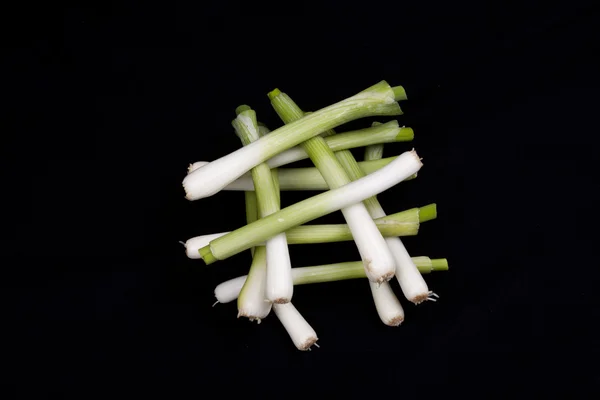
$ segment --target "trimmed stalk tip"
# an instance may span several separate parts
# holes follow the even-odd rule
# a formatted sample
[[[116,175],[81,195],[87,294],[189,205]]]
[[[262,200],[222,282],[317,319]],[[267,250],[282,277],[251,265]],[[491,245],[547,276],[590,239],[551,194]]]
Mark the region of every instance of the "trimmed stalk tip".
[[[396,136],[396,140],[399,141],[410,141],[414,140],[414,131],[412,128],[408,127],[402,127],[404,128],[400,128],[398,135]]]
[[[432,271],[444,271],[449,270],[449,267],[447,259],[443,258],[444,259],[432,259]]]
[[[208,265],[209,265],[219,260],[213,255],[213,254],[210,248],[210,244],[199,249],[199,252],[200,256],[207,266]]]
[[[251,110],[251,106],[250,108],[249,106],[244,104],[239,106],[235,109],[236,115],[238,115],[245,111],[247,111]]]
[[[275,89],[269,92],[268,95],[269,99],[272,100],[276,97],[280,95],[281,93],[281,91],[277,88],[275,88]]]
[[[405,89],[401,86],[397,86],[392,88],[394,93],[394,97],[396,101],[408,100],[407,99],[407,97]]]
[[[435,203],[433,203],[419,208],[419,221],[420,223],[429,221],[437,218],[437,207]]]

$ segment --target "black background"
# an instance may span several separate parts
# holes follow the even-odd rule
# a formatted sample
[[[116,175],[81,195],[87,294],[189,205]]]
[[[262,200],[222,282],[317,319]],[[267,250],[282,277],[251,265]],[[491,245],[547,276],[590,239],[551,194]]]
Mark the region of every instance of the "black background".
[[[304,5],[300,15],[236,17],[234,6],[219,4],[220,13],[175,3],[63,8],[37,11],[28,24],[13,29],[5,61],[3,120],[8,134],[2,153],[6,228],[3,273],[6,342],[4,354],[11,372],[4,379],[14,394],[36,389],[46,394],[78,393],[84,397],[102,391],[185,390],[197,398],[215,386],[223,394],[241,391],[251,395],[310,393],[390,394],[409,398],[450,393],[448,385],[464,395],[516,395],[587,394],[597,378],[598,335],[592,330],[599,311],[591,302],[598,268],[594,258],[594,178],[597,93],[592,60],[597,52],[597,15],[588,4],[572,2],[560,6],[526,3],[512,7],[489,4],[470,7],[397,4],[397,9],[369,4],[378,16],[349,17]],[[185,201],[181,183],[189,162],[215,159],[240,147],[230,125],[236,105],[250,104],[271,128],[281,125],[265,95],[276,86],[291,95],[303,109],[317,110],[383,80],[405,87],[409,96],[399,123],[415,128],[415,142],[385,145],[385,157],[415,148],[425,163],[418,178],[379,195],[384,208],[390,212],[437,202],[439,218],[422,225],[419,236],[405,239],[410,254],[449,258],[450,271],[426,277],[441,301],[413,306],[404,301],[407,319],[400,328],[385,327],[377,318],[365,280],[297,287],[293,302],[319,334],[321,348],[303,354],[296,350],[274,315],[258,326],[236,318],[235,303],[212,307],[215,284],[246,272],[251,258],[246,252],[206,268],[201,261],[187,259],[178,241],[197,235],[235,229],[244,223],[243,194],[229,191],[195,202]],[[359,259],[353,243],[291,247],[295,267]],[[311,193],[284,193],[281,201],[288,206]],[[339,130],[367,126],[365,120],[352,122]],[[340,212],[321,221],[342,222]]]

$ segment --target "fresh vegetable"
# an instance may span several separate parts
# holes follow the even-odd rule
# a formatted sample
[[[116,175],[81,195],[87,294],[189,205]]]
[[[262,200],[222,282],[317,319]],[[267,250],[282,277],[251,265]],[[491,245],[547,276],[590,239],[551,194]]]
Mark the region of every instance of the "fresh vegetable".
[[[258,140],[202,167],[187,175],[182,182],[188,200],[196,200],[213,195],[254,167],[281,152],[299,144],[327,130],[356,119],[371,116],[388,116],[401,115],[402,111],[395,99],[394,89],[384,80],[353,96],[315,112],[293,123],[281,127],[262,137]]]
[[[272,169],[272,174],[278,178],[280,185],[280,190],[285,191],[304,191],[313,190],[317,191],[330,189],[321,174],[317,168],[311,168],[284,168]],[[254,187],[251,173],[246,173],[223,189],[226,191],[254,191]],[[389,157],[384,159],[371,161],[364,161],[358,163],[365,175],[367,175],[379,169],[393,161],[397,157]],[[189,170],[193,171],[209,162],[197,162],[189,166]],[[407,181],[416,178],[417,174],[413,174],[404,180]]]
[[[297,267],[292,269],[292,274],[294,285],[300,285],[340,281],[353,279],[366,278],[364,270],[360,261],[303,267]],[[245,275],[225,281],[215,287],[214,294],[218,303],[228,303],[236,299],[247,277]],[[423,256],[411,258],[421,274],[427,274],[437,271],[447,271],[449,267],[446,259],[433,259]]]
[[[421,223],[437,218],[436,204],[410,209],[387,216],[376,196],[403,181],[415,178],[423,165],[415,150],[406,151],[396,157],[383,158],[383,144],[413,140],[414,134],[411,128],[400,127],[397,120],[374,124],[370,127],[339,134],[333,130],[346,122],[369,116],[393,116],[402,114],[398,101],[407,100],[403,86],[392,87],[382,81],[353,96],[315,112],[305,112],[286,94],[276,89],[269,93],[271,104],[285,125],[271,132],[263,123],[257,121],[256,113],[247,105],[238,107],[232,124],[243,145],[240,149],[211,162],[197,162],[190,165],[183,186],[188,200],[197,200],[224,191],[244,191],[247,224],[232,231],[193,237],[184,242],[188,259],[202,259],[208,266],[250,249],[252,261],[246,275],[225,281],[215,287],[214,293],[218,303],[227,303],[237,299],[238,316],[260,322],[273,311],[298,350],[309,350],[318,340],[317,334],[295,306],[301,303],[294,295],[294,286],[366,278],[378,316],[385,325],[397,326],[404,322],[405,312],[394,291],[395,282],[387,282],[395,275],[406,298],[416,304],[437,298],[429,289],[423,276],[434,271],[448,270],[448,260],[425,257],[411,257],[400,238],[418,235]],[[292,268],[288,245],[325,243],[355,241],[362,260],[297,268]],[[281,209],[281,191],[322,191],[323,192]],[[335,211],[342,211],[346,224],[305,224]],[[290,163],[310,157],[315,168],[278,168]],[[364,147],[365,160],[358,163],[349,149]],[[298,291],[298,297],[309,293],[303,289]],[[410,189],[412,185],[402,185],[403,189]]]
[[[419,208],[414,208],[374,220],[378,229],[384,237],[391,236],[412,236],[417,235],[421,223],[435,219],[437,215],[436,204],[432,204]],[[322,225],[312,224],[294,227],[286,231],[287,240],[288,244],[308,244],[338,242],[352,240],[352,234],[348,226],[344,224],[324,224]],[[187,240],[184,244],[187,256],[193,259],[201,259],[199,251],[202,247],[209,245],[212,240],[225,235],[230,232],[221,233],[198,236]],[[248,193],[255,193],[253,192],[246,192],[247,200],[248,205]],[[248,223],[254,222],[248,219]]]

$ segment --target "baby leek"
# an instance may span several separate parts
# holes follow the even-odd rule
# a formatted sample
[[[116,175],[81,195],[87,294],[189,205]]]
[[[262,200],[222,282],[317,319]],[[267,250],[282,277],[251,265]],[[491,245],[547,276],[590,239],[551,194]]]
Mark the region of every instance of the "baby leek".
[[[293,283],[291,275],[291,264],[285,231],[267,239],[264,251],[261,246],[255,249],[254,259],[261,257],[265,251],[265,263],[261,258],[260,263],[253,262],[252,267],[257,267],[257,272],[253,274],[252,268],[249,275],[253,280],[249,279],[238,302],[239,313],[250,318],[256,318],[252,315],[246,315],[246,309],[254,310],[258,309],[263,310],[267,308],[264,304],[257,307],[257,302],[265,303],[264,297],[266,292],[266,298],[269,302],[280,303],[286,303],[291,300],[293,292]],[[270,169],[265,163],[261,163],[252,169],[252,176],[255,187],[259,214],[259,218],[264,218],[280,210],[278,192]],[[260,139],[256,117],[256,113],[247,106],[240,106],[237,117],[232,124],[245,147]],[[247,297],[250,307],[245,307],[244,301]]]
[[[356,119],[372,116],[390,116],[403,114],[395,98],[394,90],[386,81],[382,81],[346,99],[310,114],[291,124],[285,125],[273,131],[256,141],[210,163],[194,171],[186,176],[182,183],[188,200],[196,200],[213,195],[259,164],[286,150],[303,142],[327,130]]]

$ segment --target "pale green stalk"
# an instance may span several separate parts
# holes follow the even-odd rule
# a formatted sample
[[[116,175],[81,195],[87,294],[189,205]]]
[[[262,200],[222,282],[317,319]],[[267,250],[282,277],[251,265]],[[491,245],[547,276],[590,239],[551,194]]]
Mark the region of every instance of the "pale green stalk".
[[[299,285],[321,283],[355,279],[362,278],[367,278],[361,261],[354,262],[346,262],[323,265],[294,268],[292,270],[294,285]],[[220,303],[227,303],[233,301],[238,295],[246,276],[241,276],[221,283],[214,289],[215,296]],[[443,258],[439,259],[431,259],[428,257],[420,256],[411,258],[421,274],[427,274],[439,271],[446,271],[449,269],[447,259]]]
[[[413,236],[417,235],[420,226],[420,222],[425,222],[436,218],[436,207],[434,203],[428,206],[420,208],[415,208],[374,220],[377,227],[384,237],[403,236]],[[352,234],[347,224],[335,224],[315,225],[302,225],[291,229],[286,232],[289,244],[309,244],[326,243],[346,241],[352,240]]]
[[[378,229],[384,237],[393,236],[412,236],[417,235],[421,223],[437,218],[436,204],[431,204],[420,208],[415,208],[387,216],[383,218],[374,220]],[[344,224],[313,224],[309,225],[303,225],[292,228],[286,231],[286,235],[288,244],[311,244],[336,242],[353,240],[352,234],[348,226]],[[201,258],[198,250],[207,245],[213,240],[230,232],[223,232],[221,233],[204,235],[191,238],[185,242],[186,253],[189,258],[196,259]],[[258,243],[258,245],[264,245],[264,243]]]
[[[265,241],[266,264],[253,263],[249,278],[238,301],[238,310],[240,315],[259,320],[265,317],[264,313],[270,311],[270,302],[285,303],[290,301],[293,293],[293,282],[291,276],[291,265],[285,233],[281,233]],[[280,210],[279,197],[277,191],[278,186],[275,182],[270,169],[264,162],[253,168],[251,172],[257,199],[259,217],[263,218]],[[256,113],[245,105],[237,108],[237,117],[232,124],[245,147],[259,139],[259,129],[256,118]]]
[[[248,275],[248,279],[246,279],[238,297],[238,317],[247,317],[251,321],[255,320],[260,324],[261,320],[269,314],[271,309],[271,303],[267,302],[264,295],[266,284],[266,249],[264,245],[251,248],[252,261]],[[245,191],[246,219],[248,225],[258,220],[259,211],[258,207],[257,192]],[[243,144],[250,143],[252,135],[237,132]],[[243,111],[239,107],[237,111]],[[238,129],[244,129],[240,125]]]
[[[389,116],[403,114],[395,98],[394,90],[386,81],[382,81],[353,96],[308,115],[293,123],[282,126],[256,141],[210,163],[194,171],[186,176],[182,183],[188,200],[195,200],[213,195],[248,171],[277,154],[301,143],[327,130],[356,119],[372,116]]]
[[[422,166],[420,159],[415,150],[404,153],[385,167],[359,180],[355,181],[336,189],[332,189],[296,203],[277,212],[211,241],[209,245],[205,246],[198,251],[206,264],[211,264],[219,260],[223,260],[260,243],[269,238],[295,227],[353,204],[360,203],[366,198],[386,190],[419,171]]]
[[[378,283],[386,282],[393,277],[395,270],[395,263],[392,255],[386,245],[384,238],[377,229],[364,204],[360,203],[355,203],[341,209],[343,215],[349,227],[364,264],[365,269],[370,281]],[[350,183],[351,181],[331,149],[327,145],[324,138],[320,136],[316,136],[301,144],[315,166],[320,172],[330,189],[339,188]],[[287,95],[276,88],[268,94],[273,107],[284,123],[291,124],[303,118],[305,113]]]
[[[278,175],[279,171],[277,168],[271,167],[271,172],[273,176],[273,182],[278,203],[280,203],[280,189],[281,191],[279,177]],[[261,137],[266,135],[270,133],[270,129],[260,122],[259,123],[258,128],[259,134]],[[253,183],[252,186],[253,188]],[[228,189],[223,189],[226,190]]]
[[[258,218],[257,202],[256,195],[254,191],[244,191],[245,198],[246,218],[246,223],[249,224],[257,220]],[[251,255],[254,255],[255,248],[253,247],[249,250],[251,250]]]
[[[328,147],[334,152],[344,150],[368,146],[374,144],[412,141],[414,138],[414,132],[412,128],[399,126],[395,119],[384,124],[338,134],[331,130],[327,131],[318,136],[323,137]],[[279,167],[290,163],[309,158],[307,152],[301,146],[297,146],[276,155],[266,162],[272,168]]]
[[[294,268],[293,273],[294,285],[299,285],[346,280],[366,277],[363,268],[362,272],[360,262],[345,262],[332,264],[307,267]],[[428,274],[434,271],[441,271],[448,270],[447,259],[430,259],[429,257],[422,256],[418,257],[411,257],[421,274]]]

